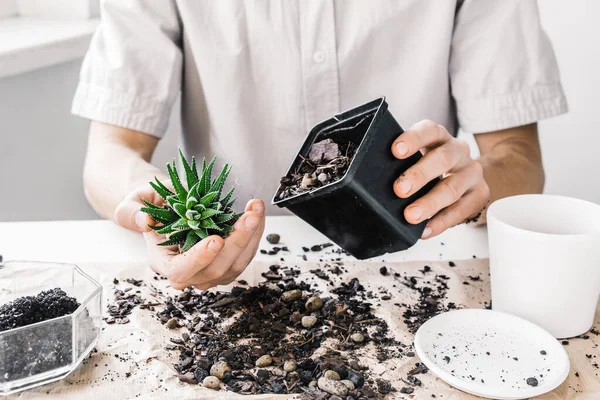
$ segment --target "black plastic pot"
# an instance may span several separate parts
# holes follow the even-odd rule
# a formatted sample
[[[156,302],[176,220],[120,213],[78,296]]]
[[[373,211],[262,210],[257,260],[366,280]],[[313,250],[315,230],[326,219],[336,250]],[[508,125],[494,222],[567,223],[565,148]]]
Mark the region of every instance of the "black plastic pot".
[[[343,178],[322,187],[277,201],[281,185],[273,198],[273,205],[287,208],[326,236],[357,259],[364,259],[407,249],[416,243],[423,233],[427,221],[414,226],[404,219],[404,208],[426,193],[435,185],[436,181],[431,182],[408,199],[397,198],[393,190],[393,182],[405,171],[422,157],[420,152],[405,160],[398,160],[391,153],[392,143],[403,131],[388,109],[387,103],[383,97],[340,114],[315,126],[308,135],[298,154],[307,157],[313,143],[329,138],[339,143],[350,141],[359,144],[352,162]],[[301,161],[297,155],[287,174],[298,171]]]

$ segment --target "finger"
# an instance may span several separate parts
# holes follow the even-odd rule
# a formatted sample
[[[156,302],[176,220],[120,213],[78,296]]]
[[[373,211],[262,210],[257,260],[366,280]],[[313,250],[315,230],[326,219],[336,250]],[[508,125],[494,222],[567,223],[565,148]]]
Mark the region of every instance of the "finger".
[[[483,175],[481,165],[477,162],[473,162],[467,167],[462,169],[457,172],[450,175],[436,184],[428,193],[415,201],[405,209],[404,216],[409,223],[416,224],[435,215],[441,210],[449,206],[459,200],[466,192],[470,190],[483,180]]]
[[[395,157],[399,159],[404,159],[409,157],[426,147],[435,147],[453,139],[452,135],[442,126],[430,120],[424,120],[417,123],[400,135],[394,142],[392,146],[392,152]]]
[[[224,275],[221,282],[218,284],[229,284],[239,276],[247,267],[255,256],[258,250],[263,233],[264,233],[265,221],[264,203],[259,200],[258,201],[247,206],[246,210],[253,209],[253,210],[263,214],[260,226],[255,232],[251,240],[248,245],[234,262],[228,271]]]
[[[119,225],[127,229],[137,232],[147,232],[151,230],[148,225],[153,224],[152,218],[147,214],[141,211],[142,204],[136,201],[130,199],[126,199],[118,205],[115,210],[113,220]]]
[[[147,246],[149,263],[152,270],[166,276],[168,271],[170,262],[173,257],[179,254],[178,251],[177,246],[158,246],[158,244],[165,240],[165,237],[158,234],[154,231],[144,232],[143,235]]]
[[[223,248],[208,267],[199,271],[192,279],[194,286],[212,281],[220,280],[246,248],[249,244],[254,234],[259,228],[261,224],[261,220],[264,216],[255,211],[250,211],[245,213],[234,225],[234,229],[228,237],[224,241]]]
[[[405,198],[409,197],[415,193],[432,180],[445,174],[463,167],[472,161],[469,154],[469,146],[465,141],[459,140],[452,140],[436,148],[429,152],[415,164],[407,170],[398,178],[394,184],[394,191],[398,197]]]
[[[148,225],[152,225],[155,223],[149,215],[140,210],[144,206],[143,201],[144,200],[157,205],[161,205],[163,201],[150,185],[144,185],[133,192],[119,204],[115,210],[113,218],[117,224],[127,229],[138,232],[147,232],[151,230]]]
[[[254,233],[251,240],[248,245],[230,267],[219,279],[206,282],[201,281],[202,277],[199,277],[200,281],[194,285],[197,289],[204,290],[216,286],[229,284],[232,282],[244,271],[256,254],[260,243],[261,238],[264,232],[265,218],[263,217],[261,224],[257,230]],[[264,216],[266,214],[264,202],[258,199],[253,199],[246,204],[245,212],[251,211],[255,211]]]
[[[443,210],[429,221],[422,235],[422,239],[429,239],[438,235],[448,229],[463,222],[467,219],[475,215],[483,209],[488,202],[490,193],[489,186],[484,182],[474,190],[468,193],[457,202]]]

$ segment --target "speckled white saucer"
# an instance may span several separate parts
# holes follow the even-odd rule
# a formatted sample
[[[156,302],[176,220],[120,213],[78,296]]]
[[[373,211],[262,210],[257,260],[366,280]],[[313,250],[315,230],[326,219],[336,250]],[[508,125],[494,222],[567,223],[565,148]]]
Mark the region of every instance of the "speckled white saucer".
[[[414,343],[416,352],[422,361],[433,373],[452,386],[465,392],[483,397],[503,400],[524,399],[544,394],[558,387],[567,377],[570,367],[568,356],[560,343],[549,333],[531,322],[509,314],[485,309],[464,309],[441,314],[424,323],[416,333]]]

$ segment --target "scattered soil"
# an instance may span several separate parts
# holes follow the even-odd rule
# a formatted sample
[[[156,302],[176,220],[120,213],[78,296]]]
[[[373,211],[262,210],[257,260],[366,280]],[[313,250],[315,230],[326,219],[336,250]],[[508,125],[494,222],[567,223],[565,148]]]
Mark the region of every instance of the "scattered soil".
[[[281,179],[281,188],[276,199],[281,200],[302,193],[314,190],[339,180],[344,176],[350,165],[355,154],[357,147],[353,142],[337,143],[330,138],[314,143],[309,152],[308,158],[301,155],[298,156],[301,160],[295,172],[289,174]]]
[[[374,365],[362,365],[359,356],[367,354],[381,362],[415,356],[412,346],[396,341],[386,322],[373,313],[373,306],[377,301],[393,299],[393,294],[386,290],[373,291],[365,288],[357,278],[344,282],[342,275],[348,271],[341,261],[329,261],[310,271],[314,277],[323,280],[330,289],[327,293],[318,291],[311,279],[301,279],[298,268],[274,264],[261,275],[266,280],[251,288],[242,280],[228,292],[198,291],[188,288],[171,297],[163,292],[159,286],[132,279],[125,280],[132,287],[115,289],[115,302],[108,306],[109,316],[105,318],[107,323],[126,323],[128,315],[136,308],[152,311],[160,322],[175,334],[164,348],[177,354],[178,360],[174,367],[182,383],[223,389],[245,395],[274,393],[299,395],[305,399],[373,399],[396,398],[395,393],[413,394],[422,384],[416,375],[428,373],[428,368],[418,362],[407,374],[402,387],[396,387],[370,370]],[[411,332],[416,331],[421,324],[438,313],[458,307],[445,300],[448,276],[434,274],[426,265],[421,271],[422,276],[403,276],[387,268],[380,271],[385,278],[396,280],[399,292],[408,289],[417,292],[419,300],[414,304],[394,304],[405,309],[404,321]],[[151,300],[142,299],[138,286],[146,286],[150,291]],[[306,247],[306,251],[322,251],[330,243]],[[343,389],[338,384],[345,380],[352,382],[354,389]],[[164,277],[156,275],[154,281],[164,281]],[[330,383],[339,376],[341,381]],[[211,376],[220,378],[218,383]]]
[[[68,365],[72,360],[72,319],[64,319],[23,330],[15,334],[5,334],[0,342],[0,383],[23,378]],[[35,296],[25,296],[0,306],[0,332],[41,322],[60,317],[74,312],[79,306],[77,300],[68,296],[62,289],[56,288],[51,290],[44,291]]]
[[[361,299],[362,286],[356,279],[332,291],[334,295],[321,297],[308,283],[296,280],[300,270],[285,267],[273,266],[265,275],[268,281],[251,288],[234,287],[230,292],[199,292],[189,289],[174,297],[165,299],[165,307],[156,314],[160,321],[165,325],[174,319],[188,330],[179,337],[172,338],[167,348],[178,352],[180,361],[175,366],[182,382],[194,384],[202,382],[209,375],[220,375],[213,371],[220,361],[228,365],[219,377],[228,390],[242,394],[259,394],[270,393],[303,394],[304,398],[315,399],[330,398],[327,393],[313,388],[317,381],[320,387],[326,382],[322,379],[328,371],[335,371],[341,379],[351,380],[356,389],[343,394],[351,399],[375,399],[396,390],[385,380],[371,381],[367,370],[352,353],[372,342],[381,361],[400,356],[404,345],[392,339],[388,331],[387,323],[371,313],[371,304]],[[284,371],[285,362],[296,362],[293,370]],[[362,334],[352,338],[362,340],[358,342],[349,338],[356,333]],[[308,324],[308,319],[302,317],[315,317]]]

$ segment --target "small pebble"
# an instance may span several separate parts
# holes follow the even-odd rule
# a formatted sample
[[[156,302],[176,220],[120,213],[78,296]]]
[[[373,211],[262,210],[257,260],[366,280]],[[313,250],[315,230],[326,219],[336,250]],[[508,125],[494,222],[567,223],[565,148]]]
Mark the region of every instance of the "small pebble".
[[[265,380],[269,378],[269,371],[268,371],[265,369],[260,369],[256,372],[256,376],[261,379]]]
[[[196,384],[197,382],[195,379],[194,375],[190,373],[183,375],[179,375],[178,377],[180,381],[180,382],[190,384]]]
[[[323,303],[322,299],[318,296],[311,296],[307,301],[305,305],[306,310],[309,312],[315,311],[320,309],[323,305]]]
[[[326,370],[323,376],[327,379],[329,379],[339,381],[341,380],[340,375],[336,372],[332,370]]]
[[[345,385],[348,389],[350,391],[351,391],[355,390],[355,386],[353,382],[347,379],[345,380],[341,380],[340,382]]]
[[[297,312],[292,313],[292,314],[290,317],[290,321],[296,323],[301,321],[302,319],[302,315],[301,313],[296,311]]]
[[[547,355],[547,352],[545,350],[541,350],[540,353],[542,355]]]
[[[317,178],[322,184],[326,184],[329,180],[329,178],[327,174],[325,173],[320,173]]]
[[[313,316],[303,316],[301,322],[302,320],[302,326],[306,328],[310,328],[314,326],[315,325],[317,321],[317,317]]]
[[[532,377],[530,379],[529,377],[526,381],[527,384],[534,387],[538,386],[538,380],[536,378]]]
[[[169,329],[175,329],[179,327],[179,323],[178,322],[175,318],[172,318],[167,321],[166,326]]]
[[[295,371],[297,367],[297,364],[295,360],[286,360],[283,367],[284,371],[289,372]]]
[[[386,274],[387,276],[388,270],[387,272],[387,267],[384,266],[380,268],[380,274],[385,276]]]
[[[280,239],[280,235],[278,234],[270,234],[268,235],[267,235],[266,239],[269,243],[274,245],[279,243]]]
[[[307,189],[310,187],[315,185],[317,181],[317,180],[312,177],[310,173],[306,173],[303,177],[302,181],[301,182],[301,188],[303,189]]]
[[[400,391],[400,393],[405,394],[412,394],[414,391],[414,389],[409,387],[403,387]]]
[[[359,373],[353,372],[349,372],[348,376],[348,380],[349,380],[354,384],[356,388],[359,388],[363,386],[365,381],[363,376]]]
[[[340,396],[346,396],[348,392],[348,387],[344,384],[339,381],[329,379],[322,377],[318,379],[317,385],[320,389],[330,394]]]
[[[362,333],[358,332],[351,334],[351,340],[357,343],[360,343],[364,341],[364,336]]]
[[[224,378],[226,372],[230,372],[231,370],[227,362],[222,361],[218,361],[220,362],[214,363],[210,369],[210,375],[214,376],[220,380]]]
[[[271,356],[267,354],[268,355],[264,355],[257,359],[255,363],[255,366],[260,368],[264,367],[269,366],[272,362],[273,361]]]
[[[220,388],[220,379],[214,376],[208,376],[203,380],[202,385],[207,388],[216,390]]]
[[[302,291],[298,289],[294,289],[296,290],[287,291],[282,294],[282,301],[285,302],[290,302],[295,301],[301,299],[302,295]]]

